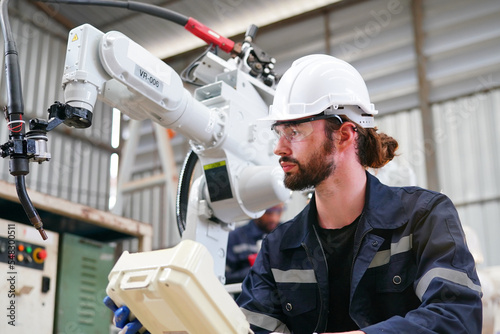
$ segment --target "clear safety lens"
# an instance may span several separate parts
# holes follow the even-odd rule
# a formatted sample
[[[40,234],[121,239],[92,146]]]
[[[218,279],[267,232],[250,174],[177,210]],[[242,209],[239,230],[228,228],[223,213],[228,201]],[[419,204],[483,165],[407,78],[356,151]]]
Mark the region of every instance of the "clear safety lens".
[[[281,137],[285,137],[289,142],[298,142],[303,140],[313,132],[313,127],[311,123],[312,121],[331,118],[335,118],[340,126],[343,122],[340,116],[336,114],[327,114],[321,113],[321,114],[306,118],[274,124],[272,127],[273,132],[277,135],[278,141]]]
[[[290,142],[298,142],[303,140],[313,132],[313,126],[309,121],[304,123],[294,124],[281,124],[273,126],[273,131],[276,135],[279,140],[283,136]]]

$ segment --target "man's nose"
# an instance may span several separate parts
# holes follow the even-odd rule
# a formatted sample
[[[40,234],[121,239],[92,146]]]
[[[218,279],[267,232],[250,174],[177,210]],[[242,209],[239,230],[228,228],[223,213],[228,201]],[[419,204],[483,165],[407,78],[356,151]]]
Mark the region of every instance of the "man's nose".
[[[290,142],[283,136],[279,138],[278,138],[273,151],[275,155],[284,156],[290,154]]]

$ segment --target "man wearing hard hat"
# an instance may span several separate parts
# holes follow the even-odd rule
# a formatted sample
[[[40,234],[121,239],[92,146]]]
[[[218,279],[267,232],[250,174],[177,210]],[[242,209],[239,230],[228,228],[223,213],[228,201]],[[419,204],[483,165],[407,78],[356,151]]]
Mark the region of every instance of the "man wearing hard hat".
[[[374,123],[375,107],[370,101],[366,86],[360,74],[348,63],[327,55],[310,55],[297,60],[279,82],[268,119],[278,138],[275,150],[285,175],[284,184],[292,190],[314,189],[312,200],[295,218],[279,226],[263,241],[261,250],[252,269],[246,278],[238,302],[256,333],[340,333],[480,333],[482,318],[481,289],[472,256],[467,247],[457,212],[453,204],[445,195],[416,187],[397,188],[385,186],[367,172],[367,168],[380,168],[394,157],[398,144],[394,138],[377,132]]]

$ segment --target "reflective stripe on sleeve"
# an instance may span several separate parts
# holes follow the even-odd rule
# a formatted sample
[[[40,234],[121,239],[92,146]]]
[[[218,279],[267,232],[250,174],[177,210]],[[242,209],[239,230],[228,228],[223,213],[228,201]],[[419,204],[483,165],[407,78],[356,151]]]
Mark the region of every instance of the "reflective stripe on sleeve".
[[[246,317],[247,321],[251,324],[267,330],[286,334],[290,334],[291,332],[284,323],[277,319],[267,315],[250,311],[244,308],[240,308]]]
[[[235,245],[232,249],[235,254],[239,254],[244,252],[248,252],[257,253],[259,250],[259,248],[256,244],[254,245],[246,243],[243,244]]]
[[[467,275],[466,273],[459,271],[447,268],[434,268],[430,270],[422,277],[417,285],[415,292],[418,298],[422,301],[423,295],[427,290],[432,280],[436,278],[441,278],[463,286],[465,286],[481,294],[481,287],[473,282]]]
[[[275,281],[278,283],[317,283],[316,279],[315,274],[313,269],[302,270],[300,269],[292,269],[284,271],[275,268],[271,268]]]
[[[371,268],[381,266],[389,263],[391,256],[408,251],[412,250],[412,234],[408,235],[410,236],[403,237],[396,243],[391,244],[390,250],[385,250],[377,252],[369,266]]]

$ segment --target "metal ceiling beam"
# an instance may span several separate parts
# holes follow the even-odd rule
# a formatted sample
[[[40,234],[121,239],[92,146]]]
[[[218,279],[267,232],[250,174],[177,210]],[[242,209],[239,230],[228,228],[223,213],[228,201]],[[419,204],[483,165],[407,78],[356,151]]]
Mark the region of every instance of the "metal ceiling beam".
[[[324,42],[325,40],[325,53],[330,55],[331,53],[331,42],[330,44],[331,35],[329,23],[330,23],[329,16],[330,18],[330,12],[326,10],[325,10],[323,14],[324,27],[325,35]]]

